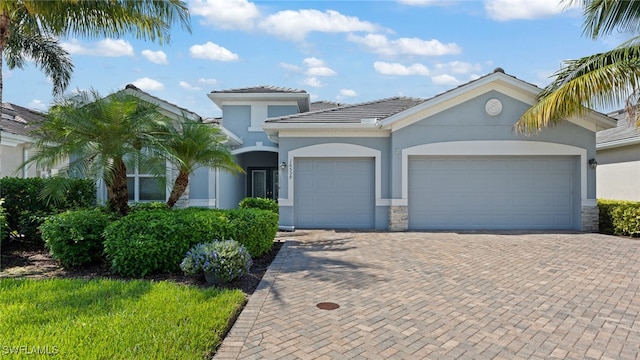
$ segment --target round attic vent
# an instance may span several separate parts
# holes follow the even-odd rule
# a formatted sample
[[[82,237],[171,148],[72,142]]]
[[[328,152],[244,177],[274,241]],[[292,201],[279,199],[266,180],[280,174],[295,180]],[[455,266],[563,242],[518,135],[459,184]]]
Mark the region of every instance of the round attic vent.
[[[489,100],[488,100],[485,105],[485,110],[487,114],[491,116],[495,116],[499,115],[502,111],[502,104],[500,100],[493,98]]]

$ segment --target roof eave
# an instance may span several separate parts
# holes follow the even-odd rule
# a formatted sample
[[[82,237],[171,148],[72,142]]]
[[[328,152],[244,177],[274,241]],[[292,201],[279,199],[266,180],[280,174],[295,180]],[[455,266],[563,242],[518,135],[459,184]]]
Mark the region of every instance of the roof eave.
[[[596,150],[602,150],[616,148],[626,146],[636,145],[640,144],[640,136],[636,136],[638,137],[633,137],[624,139],[605,142],[597,144],[596,145]]]
[[[206,95],[220,108],[221,110],[225,102],[234,101],[287,101],[285,100],[296,101],[300,112],[308,112],[310,107],[310,95],[307,93],[231,93],[217,93],[213,92]]]

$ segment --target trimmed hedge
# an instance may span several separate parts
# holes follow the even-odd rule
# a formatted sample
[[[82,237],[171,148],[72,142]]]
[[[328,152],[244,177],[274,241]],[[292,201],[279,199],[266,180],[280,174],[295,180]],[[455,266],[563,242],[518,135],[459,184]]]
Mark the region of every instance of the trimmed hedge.
[[[234,209],[230,210],[225,210],[231,225],[231,232],[228,237],[237,241],[246,247],[253,258],[267,253],[273,245],[273,241],[278,230],[278,215],[272,211],[257,209]]]
[[[607,234],[623,235],[635,237],[640,236],[640,202],[611,200],[602,200],[598,199],[599,215],[599,232]]]
[[[8,233],[19,234],[32,241],[42,241],[38,228],[47,216],[63,212],[67,210],[91,207],[96,204],[96,190],[94,181],[87,179],[68,179],[69,187],[59,204],[49,203],[40,199],[40,193],[46,183],[58,179],[30,178],[25,179],[5,177],[0,180],[0,188],[5,201],[4,206],[7,212]]]
[[[239,206],[240,209],[257,208],[255,209],[269,210],[277,214],[279,213],[279,208],[278,204],[275,200],[267,198],[246,197],[240,201]]]
[[[151,210],[134,212],[116,221],[107,227],[104,232],[104,250],[112,270],[119,275],[137,277],[153,273],[169,273],[179,271],[179,265],[190,248],[197,244],[219,240],[234,239],[246,247],[252,257],[259,256],[270,250],[278,227],[278,216],[270,211],[255,209],[227,210],[217,210],[196,208],[172,210]]]
[[[53,258],[57,260],[65,267],[77,267],[92,263],[102,259],[103,253],[103,242],[102,233],[112,220],[112,216],[97,208],[84,210],[70,211],[48,217],[40,227],[45,245],[50,251]]]

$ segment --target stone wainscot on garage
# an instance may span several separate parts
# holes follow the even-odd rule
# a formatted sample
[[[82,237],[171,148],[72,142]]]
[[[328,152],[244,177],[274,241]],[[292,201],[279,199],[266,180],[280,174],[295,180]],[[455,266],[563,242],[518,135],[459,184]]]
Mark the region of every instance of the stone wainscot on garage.
[[[534,103],[541,89],[507,74],[499,68],[492,73],[429,99],[397,97],[266,119],[262,127],[278,146],[280,224],[286,228],[355,228],[401,230],[486,229],[553,229],[597,231],[596,172],[588,163],[596,156],[595,135],[597,131],[615,126],[615,121],[597,112],[590,112],[585,118],[573,118],[529,136],[516,134],[513,123]]]

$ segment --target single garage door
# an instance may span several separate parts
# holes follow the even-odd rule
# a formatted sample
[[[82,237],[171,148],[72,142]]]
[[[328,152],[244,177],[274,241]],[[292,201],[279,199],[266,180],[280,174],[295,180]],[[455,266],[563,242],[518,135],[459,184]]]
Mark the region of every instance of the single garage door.
[[[409,162],[409,229],[574,229],[576,220],[576,188],[576,160],[572,157],[532,157],[513,156],[509,157],[410,157]]]
[[[374,186],[375,179],[373,158],[300,158],[295,161],[294,199],[296,227],[303,228],[374,228],[375,197]]]

